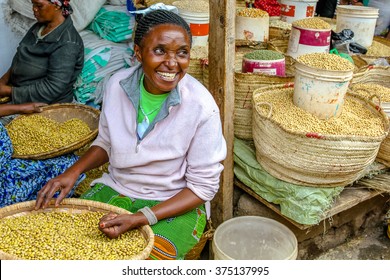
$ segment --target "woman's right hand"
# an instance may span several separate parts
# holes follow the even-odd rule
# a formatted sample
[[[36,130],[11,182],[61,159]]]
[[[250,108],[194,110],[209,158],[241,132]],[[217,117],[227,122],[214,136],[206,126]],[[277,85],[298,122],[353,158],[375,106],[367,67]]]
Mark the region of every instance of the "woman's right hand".
[[[30,103],[18,104],[19,108],[20,114],[37,113],[42,112],[42,107],[48,104],[45,103],[37,102],[34,102]]]
[[[35,210],[42,208],[46,208],[49,204],[50,200],[52,199],[56,192],[60,192],[55,202],[55,206],[58,207],[61,202],[72,189],[73,188],[78,177],[66,172],[48,181],[45,185],[37,194],[37,199],[36,201]]]

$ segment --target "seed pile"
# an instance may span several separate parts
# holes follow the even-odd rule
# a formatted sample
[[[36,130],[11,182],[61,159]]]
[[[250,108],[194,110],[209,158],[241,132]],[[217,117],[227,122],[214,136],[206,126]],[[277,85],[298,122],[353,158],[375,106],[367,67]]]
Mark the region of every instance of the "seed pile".
[[[368,49],[366,54],[364,55],[368,56],[372,56],[389,57],[390,55],[390,47],[383,44],[374,40],[373,39],[372,44]]]
[[[68,145],[78,141],[91,132],[89,126],[82,120],[75,118],[69,120],[63,123],[59,123],[56,121],[47,117],[35,114],[37,115],[23,116],[14,120],[6,126],[14,149],[14,152],[19,155],[30,155],[42,153],[54,150]]]
[[[330,30],[331,28],[330,24],[323,20],[315,17],[311,18],[308,18],[297,20],[292,23],[293,26],[308,29],[316,29],[320,30],[321,29],[326,30]]]
[[[294,88],[288,88],[284,89],[279,89],[259,95],[255,97],[255,104],[262,102],[267,102],[272,104],[272,114],[271,118],[285,129],[294,133],[317,133],[323,135],[367,136],[372,137],[380,136],[384,134],[384,125],[381,117],[375,114],[363,104],[354,98],[347,96],[340,116],[336,118],[331,118],[327,120],[323,120],[318,118],[314,115],[294,105],[293,100]],[[263,115],[267,115],[269,111],[269,107],[260,107]]]
[[[297,61],[308,66],[319,69],[338,71],[351,71],[354,69],[354,65],[346,59],[340,56],[335,54],[323,53],[311,53],[307,54],[301,55],[297,57]]]
[[[274,27],[286,30],[291,30],[291,28],[292,24],[290,23],[285,22],[280,20],[272,20],[271,22],[270,20],[269,27]]]
[[[246,53],[243,57],[247,59],[256,60],[276,60],[283,59],[284,57],[284,55],[275,51],[269,50],[258,50],[248,53]]]
[[[42,213],[8,218],[0,220],[0,250],[7,253],[22,259],[41,260],[114,260],[129,259],[135,255],[143,251],[147,244],[145,239],[139,230],[132,230],[123,234],[116,239],[110,239],[103,234],[98,228],[99,219],[105,214],[100,212],[89,212],[78,214],[72,214],[65,212],[44,212]]]
[[[182,0],[174,2],[174,5],[179,9],[192,12],[205,13],[209,13],[209,2],[200,0],[200,1],[185,0]]]
[[[361,83],[358,83],[351,86],[351,90],[355,93],[361,96],[370,100],[373,95],[375,95],[379,97],[382,103],[383,102],[390,102],[390,88],[385,87],[378,84],[374,84],[370,83],[365,84]]]
[[[237,16],[255,18],[266,17],[270,17],[269,16],[267,12],[260,9],[254,8],[244,8],[239,10],[238,10],[236,14]]]

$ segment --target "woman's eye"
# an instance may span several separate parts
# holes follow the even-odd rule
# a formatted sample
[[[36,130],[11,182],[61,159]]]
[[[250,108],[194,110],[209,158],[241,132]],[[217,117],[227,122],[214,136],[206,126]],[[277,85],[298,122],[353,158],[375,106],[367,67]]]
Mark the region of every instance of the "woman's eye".
[[[164,50],[161,48],[156,48],[154,51],[155,53],[159,55],[164,54]]]
[[[180,50],[178,53],[178,54],[180,57],[184,57],[188,56],[189,52],[186,50]]]

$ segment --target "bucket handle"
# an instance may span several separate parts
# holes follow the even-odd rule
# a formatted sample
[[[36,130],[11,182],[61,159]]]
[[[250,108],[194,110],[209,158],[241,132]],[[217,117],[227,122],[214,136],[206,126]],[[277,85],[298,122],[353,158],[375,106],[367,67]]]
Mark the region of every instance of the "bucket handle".
[[[272,112],[273,108],[271,103],[267,102],[260,102],[256,104],[256,106],[258,109],[258,110],[261,108],[259,107],[264,105],[268,107],[269,109],[269,111],[267,115],[266,116],[262,116],[268,119],[270,119],[272,115]]]

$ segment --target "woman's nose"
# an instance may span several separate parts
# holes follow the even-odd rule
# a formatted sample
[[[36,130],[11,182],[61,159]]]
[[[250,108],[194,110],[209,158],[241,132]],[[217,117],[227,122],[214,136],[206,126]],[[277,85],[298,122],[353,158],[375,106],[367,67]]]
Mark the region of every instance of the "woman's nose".
[[[168,66],[171,67],[175,67],[177,65],[177,61],[175,56],[173,55],[168,55],[167,61],[166,61]]]

